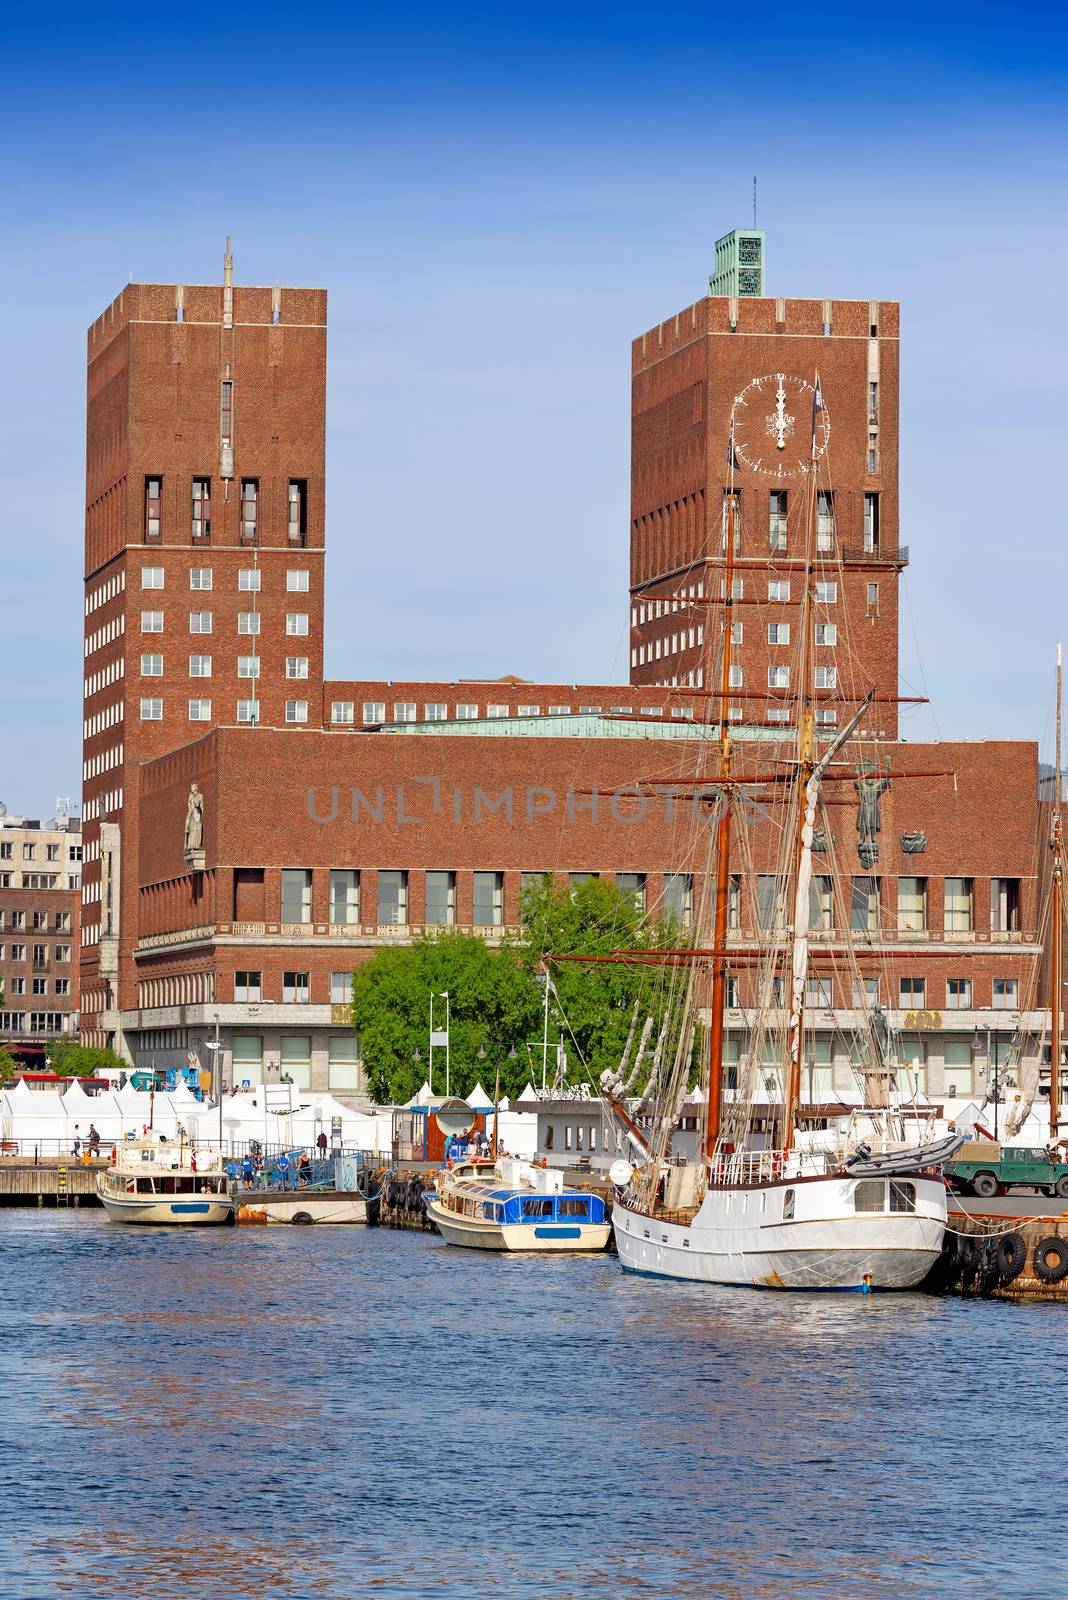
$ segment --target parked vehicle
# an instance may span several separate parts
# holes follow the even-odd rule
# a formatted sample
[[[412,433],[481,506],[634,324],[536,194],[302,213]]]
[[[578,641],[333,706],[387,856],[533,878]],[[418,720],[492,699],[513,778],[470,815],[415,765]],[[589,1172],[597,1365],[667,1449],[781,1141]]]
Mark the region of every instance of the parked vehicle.
[[[972,1142],[962,1147],[960,1154],[945,1166],[945,1174],[951,1188],[988,1198],[1013,1188],[1020,1188],[1068,1198],[1068,1164],[1055,1160],[1045,1147],[1001,1147],[993,1142]]]

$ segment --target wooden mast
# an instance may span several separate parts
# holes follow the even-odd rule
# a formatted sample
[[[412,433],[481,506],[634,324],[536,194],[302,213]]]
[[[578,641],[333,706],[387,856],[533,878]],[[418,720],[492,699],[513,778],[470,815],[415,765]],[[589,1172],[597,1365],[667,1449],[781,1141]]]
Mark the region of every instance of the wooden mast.
[[[735,558],[736,496],[734,486],[734,421],[732,412],[728,442],[728,476],[723,619],[723,641],[720,692],[720,740],[719,777],[724,784],[720,801],[722,809],[717,828],[716,883],[713,948],[722,953],[726,945],[730,886],[730,861],[732,798],[727,783],[731,775],[732,756],[730,735],[729,698],[731,688],[733,593]],[[726,957],[720,953],[714,958],[710,1012],[706,1134],[706,1152],[710,1159],[713,1155],[720,1131],[726,998]]]
[[[804,840],[807,787],[815,767],[814,712],[814,592],[817,546],[817,421],[824,407],[818,371],[814,383],[808,507],[806,524],[805,581],[800,620],[801,642],[797,736],[797,779],[798,811],[794,861],[795,886],[799,880]],[[805,984],[794,974],[791,1001],[791,1035],[784,1109],[783,1149],[788,1152],[793,1146],[799,1105],[803,1054]],[[807,928],[808,906],[795,904],[794,919],[795,948],[800,931]],[[807,919],[799,926],[800,917]]]
[[[1061,771],[1062,677],[1061,647],[1057,646],[1055,769],[1055,787],[1050,844],[1053,855],[1052,883],[1050,972],[1051,1038],[1050,1127],[1052,1140],[1059,1138],[1060,1098],[1062,971],[1062,937],[1063,851],[1061,805]]]

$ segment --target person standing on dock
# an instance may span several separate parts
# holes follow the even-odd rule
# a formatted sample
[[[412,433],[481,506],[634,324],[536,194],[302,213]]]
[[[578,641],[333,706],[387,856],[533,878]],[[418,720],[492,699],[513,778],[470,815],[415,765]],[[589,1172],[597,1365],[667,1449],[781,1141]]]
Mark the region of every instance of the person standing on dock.
[[[75,1160],[80,1157],[81,1147],[81,1140],[79,1124],[75,1124],[73,1132],[72,1149],[72,1153]]]

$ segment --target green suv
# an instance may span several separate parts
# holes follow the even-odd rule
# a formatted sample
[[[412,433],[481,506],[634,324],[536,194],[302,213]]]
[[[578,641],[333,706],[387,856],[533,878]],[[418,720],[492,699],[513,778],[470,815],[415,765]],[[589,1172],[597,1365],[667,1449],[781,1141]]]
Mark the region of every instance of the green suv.
[[[1040,1147],[999,1147],[993,1143],[976,1143],[964,1145],[957,1159],[945,1164],[945,1175],[952,1188],[987,1198],[1014,1188],[1023,1188],[1068,1198],[1068,1164],[1054,1161],[1047,1149]]]

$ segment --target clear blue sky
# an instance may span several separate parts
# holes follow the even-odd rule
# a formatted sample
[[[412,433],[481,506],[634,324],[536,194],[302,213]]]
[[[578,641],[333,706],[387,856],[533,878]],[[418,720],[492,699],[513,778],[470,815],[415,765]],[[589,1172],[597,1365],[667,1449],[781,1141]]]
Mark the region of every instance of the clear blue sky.
[[[143,7],[25,7],[5,22],[2,450],[5,487],[0,795],[12,809],[50,812],[56,794],[79,796],[85,327],[127,280],[216,281],[226,232],[232,233],[238,281],[326,284],[330,291],[327,670],[332,675],[626,678],[629,338],[703,293],[717,235],[749,219],[751,175],[758,173],[772,294],[899,298],[903,304],[903,533],[912,550],[903,636],[905,685],[926,687],[935,704],[905,721],[910,737],[1038,737],[1046,726],[1054,642],[1065,621],[1066,8],[1041,1],[1021,10],[978,5],[712,7],[668,1],[657,6],[383,7],[162,7],[146,29]]]

